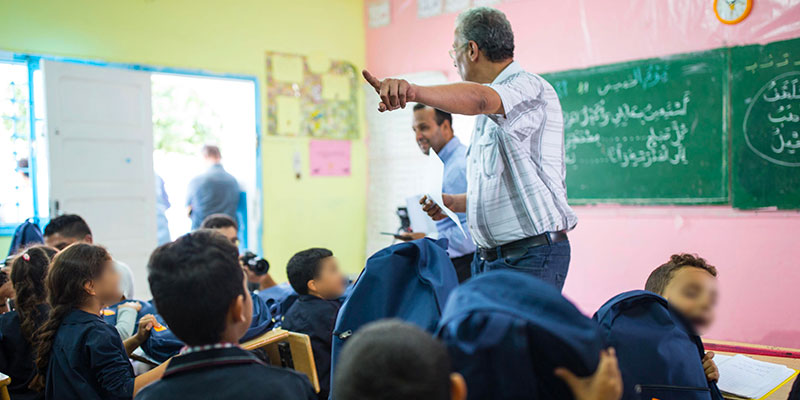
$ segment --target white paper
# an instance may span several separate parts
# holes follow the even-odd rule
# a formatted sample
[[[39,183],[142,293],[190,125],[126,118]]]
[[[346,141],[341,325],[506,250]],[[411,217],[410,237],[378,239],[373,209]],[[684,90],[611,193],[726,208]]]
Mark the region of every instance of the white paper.
[[[720,376],[718,386],[721,391],[742,397],[756,399],[762,397],[788,379],[795,371],[783,365],[756,360],[740,354],[738,354],[730,358],[719,360],[718,365]]]
[[[391,21],[390,12],[390,0],[377,0],[368,4],[368,24],[372,29],[389,25]]]
[[[421,232],[426,233],[426,236],[431,237],[438,237],[437,233],[438,233],[435,223],[422,208],[422,206],[419,202],[423,195],[419,194],[406,198],[406,205],[410,222],[410,226],[413,232]]]
[[[450,219],[454,221],[466,238],[466,234],[456,213],[446,207],[445,207],[442,196],[442,186],[444,170],[444,165],[442,161],[434,151],[429,151],[428,164],[426,170],[426,189],[427,187],[426,195],[429,199],[435,202]]]
[[[418,18],[427,18],[435,16],[440,15],[442,11],[442,0],[417,0],[417,14]]]

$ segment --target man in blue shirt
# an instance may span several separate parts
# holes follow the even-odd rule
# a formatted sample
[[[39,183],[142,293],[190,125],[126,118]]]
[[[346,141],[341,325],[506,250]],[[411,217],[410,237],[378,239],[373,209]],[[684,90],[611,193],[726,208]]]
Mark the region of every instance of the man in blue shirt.
[[[454,190],[466,191],[467,187],[466,174],[466,148],[454,134],[452,126],[452,114],[419,103],[414,106],[413,129],[416,135],[416,141],[422,152],[427,155],[431,149],[437,154],[444,164],[444,170],[442,188],[442,193],[450,193]],[[468,231],[464,234],[452,220],[448,218],[436,222],[439,237],[449,239],[448,253],[455,267],[460,283],[470,277],[470,266],[475,250],[475,246]],[[404,240],[412,240],[424,237],[426,233],[414,232],[402,235]],[[457,213],[461,224],[466,227],[466,213]]]
[[[206,172],[191,180],[187,193],[187,205],[192,223],[192,230],[198,229],[207,216],[219,213],[228,215],[235,220],[240,190],[237,179],[225,171],[221,164],[221,153],[219,147],[211,145],[205,145],[202,150],[203,157],[211,166]]]

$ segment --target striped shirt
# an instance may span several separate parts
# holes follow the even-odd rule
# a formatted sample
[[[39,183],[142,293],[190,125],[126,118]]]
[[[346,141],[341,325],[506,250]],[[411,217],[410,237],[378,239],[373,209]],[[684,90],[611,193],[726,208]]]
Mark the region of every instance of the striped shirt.
[[[483,248],[491,248],[542,233],[571,229],[577,224],[577,216],[567,203],[565,179],[563,117],[557,94],[549,83],[539,76],[525,71],[515,62],[511,62],[489,86],[500,95],[506,115],[499,114],[478,116],[467,156],[467,217],[469,229],[477,245]]]

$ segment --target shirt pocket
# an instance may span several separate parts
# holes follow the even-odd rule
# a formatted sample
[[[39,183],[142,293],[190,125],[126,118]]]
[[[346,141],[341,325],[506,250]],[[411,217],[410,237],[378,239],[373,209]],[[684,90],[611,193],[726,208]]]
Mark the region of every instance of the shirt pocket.
[[[505,168],[499,152],[500,150],[498,141],[499,139],[496,129],[490,129],[483,134],[478,140],[476,144],[480,159],[480,170],[485,177],[492,178],[500,176]]]

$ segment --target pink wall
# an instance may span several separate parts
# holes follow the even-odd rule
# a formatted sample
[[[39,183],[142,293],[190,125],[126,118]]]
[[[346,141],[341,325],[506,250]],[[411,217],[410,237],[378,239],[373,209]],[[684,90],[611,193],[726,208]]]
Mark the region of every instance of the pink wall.
[[[797,295],[800,285],[800,212],[739,211],[726,207],[657,207],[608,205],[576,207],[580,222],[571,235],[573,258],[564,293],[589,315],[610,297],[624,290],[642,288],[649,272],[675,252],[695,252],[705,257],[720,269],[721,294],[717,322],[707,336],[711,338],[800,348],[800,301]],[[756,0],[750,16],[737,26],[723,25],[716,20],[710,0],[661,1],[639,0],[511,0],[496,6],[507,14],[515,30],[517,59],[531,72],[545,72],[743,44],[762,43],[800,36],[800,0]],[[391,24],[380,28],[367,28],[367,66],[377,76],[436,70],[443,71],[453,80],[459,79],[446,52],[451,47],[455,13],[424,19],[416,18],[416,0],[391,0]]]

